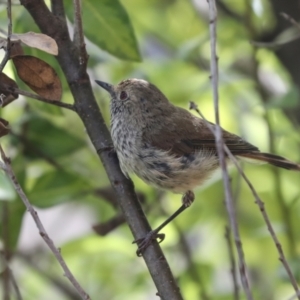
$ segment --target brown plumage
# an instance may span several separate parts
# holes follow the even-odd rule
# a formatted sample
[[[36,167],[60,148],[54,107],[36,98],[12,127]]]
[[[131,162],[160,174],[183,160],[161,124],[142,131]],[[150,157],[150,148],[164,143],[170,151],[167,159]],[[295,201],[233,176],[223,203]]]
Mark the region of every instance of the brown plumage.
[[[193,153],[196,151],[206,150],[211,151],[217,156],[217,151],[215,141],[215,137],[211,130],[207,126],[205,120],[195,117],[191,114],[187,115],[185,110],[182,109],[181,113],[172,115],[173,120],[169,122],[167,117],[165,126],[161,126],[158,131],[151,132],[149,135],[144,137],[146,139],[150,139],[152,146],[162,148],[160,149],[168,150],[176,156],[179,156],[188,153]],[[283,157],[273,154],[260,152],[258,148],[244,140],[238,136],[222,129],[223,140],[233,155],[240,157],[245,157],[254,160],[263,161],[272,165],[290,170],[296,170],[300,171],[300,165],[290,161]],[[180,118],[181,122],[176,122],[176,116]],[[214,124],[210,123],[214,128]]]
[[[188,111],[170,103],[157,87],[143,80],[135,79],[128,79],[114,86],[101,82],[97,82],[111,94],[111,128],[113,142],[117,152],[122,170],[126,176],[133,171],[145,181],[156,186],[177,192],[185,193],[199,185],[218,167],[218,160],[214,134],[208,127],[206,121],[193,115]],[[264,161],[279,167],[292,170],[300,170],[300,165],[276,155],[260,152],[259,149],[238,136],[222,129],[223,140],[233,155],[259,161]],[[210,126],[216,126],[212,122]]]

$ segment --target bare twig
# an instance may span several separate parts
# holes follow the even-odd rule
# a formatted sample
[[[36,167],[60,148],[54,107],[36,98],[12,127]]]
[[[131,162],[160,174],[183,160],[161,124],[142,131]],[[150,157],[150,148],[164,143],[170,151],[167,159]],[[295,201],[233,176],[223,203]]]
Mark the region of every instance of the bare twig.
[[[289,15],[283,12],[281,12],[280,15],[285,19],[291,23],[293,25],[300,30],[300,24],[294,19]]]
[[[9,92],[21,95],[35,99],[39,101],[53,105],[71,110],[75,111],[75,109],[74,105],[62,102],[55,100],[48,99],[33,93],[18,89],[18,88],[11,87],[6,84],[3,84],[2,82],[1,87],[4,89]]]
[[[223,146],[226,154],[231,160],[235,165],[238,171],[249,187],[255,199],[255,202],[259,207],[265,222],[277,249],[279,254],[279,259],[282,263],[287,272],[287,273],[299,299],[300,299],[300,293],[297,281],[293,275],[291,270],[285,257],[282,247],[272,226],[270,220],[266,211],[264,207],[264,202],[260,198],[257,193],[250,181],[246,176],[234,155],[231,152],[225,144]],[[214,133],[214,130],[210,123],[206,119],[197,107],[195,103],[191,102],[190,108],[196,111],[207,123],[208,128]]]
[[[225,239],[226,239],[229,256],[229,258],[231,269],[231,274],[233,283],[234,299],[234,300],[238,300],[240,299],[239,292],[239,287],[237,274],[236,269],[236,262],[235,260],[233,247],[231,237],[231,233],[229,227],[226,226],[225,229]]]
[[[10,53],[11,41],[10,39],[12,34],[12,21],[11,4],[11,0],[7,0],[7,14],[9,23],[8,24],[8,30],[7,41],[6,52],[4,57],[1,63],[0,68],[0,73],[2,72],[4,68],[10,57]]]
[[[284,254],[282,247],[277,237],[266,212],[262,201],[248,179],[243,172],[239,170],[240,173],[248,185],[254,195],[256,204],[258,205],[265,221],[268,229],[274,242],[279,254],[279,259],[282,263],[285,269],[296,292],[295,298],[296,296],[300,300],[300,294],[298,285],[296,280],[292,273]],[[295,241],[293,232],[293,228],[289,212],[289,208],[285,202],[283,196],[282,187],[280,179],[280,172],[278,168],[274,168],[275,190],[282,214],[282,217],[286,226],[287,234],[288,235],[289,249],[291,255],[295,255]],[[254,79],[256,83],[256,88],[265,106],[268,102],[269,95],[266,92],[261,85],[258,74],[259,67],[258,62],[256,58],[256,48],[254,48],[253,56],[254,66]],[[265,120],[267,124],[268,128],[269,139],[270,147],[271,152],[275,152],[275,138],[273,133],[272,126],[270,121],[269,114],[267,109],[265,109]],[[256,35],[255,28],[252,23],[250,14],[252,11],[251,5],[248,2],[248,15],[246,19],[246,23],[249,34],[253,37]],[[300,25],[293,19],[288,15],[283,13],[282,16],[290,21],[294,25],[299,28]],[[231,155],[231,159],[235,162],[237,168],[240,169],[240,167],[237,163],[235,158]]]
[[[247,280],[246,276],[247,274],[246,264],[245,263],[243,254],[242,245],[240,239],[236,240],[236,236],[234,236],[237,250],[238,251],[240,268],[239,268],[242,284],[243,282],[243,276]],[[211,131],[214,135],[216,130],[214,128],[207,120],[198,108],[196,104],[194,102],[190,102],[190,109],[192,109],[196,111],[203,119],[206,123],[207,126]],[[227,151],[229,151],[231,153],[227,146],[223,143],[223,147],[227,155]],[[231,198],[232,201],[231,202],[233,208],[233,199]],[[236,223],[235,211],[234,214],[235,221]],[[228,179],[229,181],[229,176]],[[244,289],[244,284],[243,287]]]
[[[249,187],[255,199],[255,202],[259,207],[265,222],[273,240],[279,254],[279,259],[282,263],[285,269],[296,292],[296,295],[298,295],[298,299],[300,299],[300,291],[296,280],[289,266],[284,254],[281,243],[280,243],[274,230],[272,226],[269,218],[264,206],[264,202],[261,200],[253,186],[248,178],[247,178],[239,164],[237,160],[227,147],[225,144],[225,149],[226,153],[229,157],[234,163],[239,172]]]
[[[0,149],[1,157],[4,163],[0,165],[7,175],[11,180],[14,187],[16,191],[19,195],[24,204],[31,215],[38,229],[41,236],[52,252],[61,266],[64,272],[64,274],[69,280],[78,292],[82,299],[86,300],[90,300],[89,296],[83,289],[75,278],[66,264],[58,248],[57,249],[50,237],[48,235],[37,213],[32,206],[29,201],[22,188],[18,182],[16,177],[11,167],[11,164],[9,159],[5,154],[0,144]]]
[[[218,58],[216,52],[216,26],[217,16],[216,5],[214,0],[209,0],[210,31],[211,51],[211,68],[212,84],[214,103],[215,112],[216,128],[215,133],[216,144],[221,170],[222,168],[223,181],[225,192],[225,202],[229,218],[231,230],[232,230],[238,254],[239,260],[239,268],[241,276],[241,280],[246,296],[248,300],[252,300],[253,298],[250,289],[247,277],[247,269],[239,233],[233,202],[232,192],[226,164],[224,149],[224,144],[220,125],[219,114],[219,107],[218,84],[218,64],[217,62]]]
[[[294,236],[292,223],[292,219],[290,218],[290,214],[289,207],[285,201],[283,195],[282,186],[280,178],[280,172],[279,168],[273,167],[274,179],[274,189],[280,208],[282,219],[285,225],[288,238],[288,250],[290,255],[293,256],[295,255],[296,243]],[[263,88],[261,83],[259,79],[259,65],[256,53],[257,51],[254,47],[253,58],[253,68],[254,66],[253,78],[256,84],[256,89],[263,103],[265,110],[264,118],[267,126],[269,139],[269,148],[271,153],[276,153],[275,141],[275,137],[273,131],[272,124],[270,120],[270,116],[269,112],[267,108],[269,97],[268,93]],[[251,28],[253,27],[250,23],[247,28]],[[253,30],[249,29],[251,35]]]

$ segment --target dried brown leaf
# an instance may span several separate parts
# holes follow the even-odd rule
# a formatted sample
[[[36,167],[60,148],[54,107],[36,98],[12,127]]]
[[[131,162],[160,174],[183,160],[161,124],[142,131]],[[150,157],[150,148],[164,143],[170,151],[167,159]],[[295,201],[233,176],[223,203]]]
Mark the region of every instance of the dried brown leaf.
[[[13,34],[11,39],[14,40],[19,40],[21,41],[28,46],[31,47],[39,49],[53,55],[57,55],[58,53],[58,48],[55,40],[47,35],[39,33],[29,32],[25,33],[19,34]]]
[[[42,60],[38,58],[31,56],[25,55],[23,56],[16,56],[12,58],[13,62],[15,66],[20,79],[24,81],[29,87],[39,95],[47,99],[61,101],[62,89],[60,80],[55,71],[51,66]]]

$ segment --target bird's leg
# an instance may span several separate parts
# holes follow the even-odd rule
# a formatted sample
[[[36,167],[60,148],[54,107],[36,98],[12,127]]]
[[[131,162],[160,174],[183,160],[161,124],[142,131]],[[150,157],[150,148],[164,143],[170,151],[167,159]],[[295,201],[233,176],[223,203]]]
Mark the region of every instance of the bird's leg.
[[[137,256],[142,256],[142,254],[146,248],[150,245],[152,241],[158,239],[158,243],[160,243],[164,240],[165,236],[165,234],[158,232],[162,229],[173,220],[187,208],[193,203],[195,197],[193,192],[191,191],[187,191],[182,198],[182,204],[180,208],[176,211],[159,226],[154,230],[150,231],[145,237],[137,239],[132,242],[137,244],[138,248],[136,252]]]

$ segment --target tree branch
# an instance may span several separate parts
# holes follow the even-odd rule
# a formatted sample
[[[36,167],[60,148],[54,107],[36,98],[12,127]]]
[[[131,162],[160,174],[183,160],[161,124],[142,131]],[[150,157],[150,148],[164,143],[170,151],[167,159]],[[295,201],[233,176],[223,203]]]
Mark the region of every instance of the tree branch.
[[[12,34],[12,21],[11,4],[11,0],[7,0],[7,14],[9,22],[8,25],[8,30],[7,41],[6,52],[4,57],[1,63],[0,68],[0,73],[2,72],[4,68],[10,57],[10,53],[11,41],[10,39]]]
[[[83,123],[90,138],[102,162],[112,186],[116,194],[116,198],[134,237],[135,240],[145,236],[151,229],[136,195],[132,181],[126,178],[121,171],[118,162],[116,155],[111,155],[109,149],[112,143],[110,135],[96,102],[92,90],[91,84],[86,70],[82,68],[78,59],[78,54],[81,51],[70,40],[67,26],[57,18],[52,15],[43,1],[33,0],[22,0],[21,3],[26,8],[41,30],[44,33],[55,39],[59,48],[59,52],[57,59],[65,75],[75,101],[76,110]],[[178,300],[182,299],[177,283],[164,256],[157,242],[153,242],[146,250],[143,254],[144,259],[161,298],[166,299]]]

